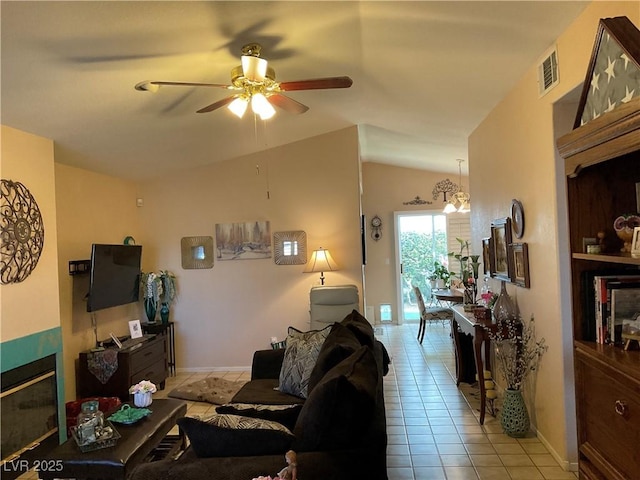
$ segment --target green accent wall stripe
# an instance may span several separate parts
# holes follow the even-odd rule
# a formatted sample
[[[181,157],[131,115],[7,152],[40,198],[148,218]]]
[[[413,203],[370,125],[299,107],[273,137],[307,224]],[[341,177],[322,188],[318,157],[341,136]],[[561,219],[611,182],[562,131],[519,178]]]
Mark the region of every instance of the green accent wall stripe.
[[[57,387],[59,428],[59,442],[67,440],[66,427],[64,384],[64,374],[62,352],[62,334],[60,326],[47,330],[4,342],[0,343],[0,371],[4,372],[50,355],[56,355],[56,371]]]

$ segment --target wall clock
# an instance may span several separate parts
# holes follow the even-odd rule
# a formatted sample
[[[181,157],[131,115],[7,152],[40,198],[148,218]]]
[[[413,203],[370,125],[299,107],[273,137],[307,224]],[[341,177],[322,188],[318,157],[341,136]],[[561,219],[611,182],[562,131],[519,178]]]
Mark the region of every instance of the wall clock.
[[[380,217],[376,215],[371,219],[370,225],[371,223],[372,230],[371,234],[372,238],[376,241],[380,240],[381,236],[381,230],[382,222]]]
[[[511,221],[514,234],[518,239],[522,238],[524,233],[525,224],[525,220],[523,207],[521,202],[513,198],[511,208]]]
[[[23,183],[2,179],[0,186],[0,234],[2,238],[0,249],[0,284],[18,283],[24,281],[36,267],[41,254],[44,242],[44,229],[42,216],[36,201],[27,188]]]

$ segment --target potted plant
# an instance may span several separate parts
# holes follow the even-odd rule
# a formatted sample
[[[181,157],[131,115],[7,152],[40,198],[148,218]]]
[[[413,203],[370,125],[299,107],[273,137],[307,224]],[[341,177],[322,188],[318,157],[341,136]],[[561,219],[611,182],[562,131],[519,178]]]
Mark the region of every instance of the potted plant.
[[[154,323],[159,302],[162,289],[162,281],[158,274],[154,272],[142,272],[140,286],[142,291],[145,313],[149,322]]]
[[[451,272],[440,262],[436,261],[434,264],[433,276],[434,275],[436,279],[436,288],[443,288],[447,287],[451,276]]]
[[[469,255],[469,249],[470,245],[469,241],[460,238],[456,238],[460,245],[460,249],[459,253],[450,252],[448,255],[456,259],[460,265],[460,274],[453,274],[459,277],[464,289],[464,305],[465,311],[472,311],[476,303],[477,291],[477,283],[478,279],[480,262],[478,260],[480,255]]]
[[[176,288],[176,282],[175,275],[171,272],[167,270],[162,270],[159,272],[159,276],[162,286],[162,291],[160,295],[161,307],[160,313],[163,323],[167,323],[169,319],[169,315],[170,311],[169,307],[176,297],[177,293]]]
[[[506,383],[506,389],[504,393],[503,406],[501,417],[501,424],[506,434],[513,437],[522,437],[528,432],[530,425],[529,417],[522,394],[524,382],[530,373],[537,370],[542,356],[548,349],[544,338],[537,340],[535,334],[534,316],[526,323],[519,318],[511,318],[488,327],[488,335],[495,348],[495,356],[498,369],[501,373]]]

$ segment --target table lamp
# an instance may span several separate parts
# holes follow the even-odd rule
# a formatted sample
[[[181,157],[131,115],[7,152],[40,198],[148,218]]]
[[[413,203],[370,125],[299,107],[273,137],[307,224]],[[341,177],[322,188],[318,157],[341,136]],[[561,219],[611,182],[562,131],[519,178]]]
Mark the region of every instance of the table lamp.
[[[334,271],[338,270],[338,266],[333,259],[329,251],[321,247],[313,252],[311,258],[306,267],[304,273],[320,272],[321,285],[324,285],[324,279],[325,281],[324,272],[327,271]]]

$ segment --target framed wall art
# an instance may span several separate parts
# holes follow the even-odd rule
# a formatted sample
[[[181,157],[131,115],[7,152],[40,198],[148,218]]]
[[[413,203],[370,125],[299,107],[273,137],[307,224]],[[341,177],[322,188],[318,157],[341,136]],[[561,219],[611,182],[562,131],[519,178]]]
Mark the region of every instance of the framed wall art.
[[[284,232],[275,232],[273,236],[274,238],[274,262],[278,265],[295,265],[306,264],[307,260],[307,248],[306,233],[303,231],[288,231]]]
[[[216,224],[215,228],[216,252],[217,259],[222,261],[231,260],[258,259],[270,258],[272,255],[271,248],[272,250],[270,227],[269,221],[254,221],[247,222]]]
[[[513,268],[512,282],[518,286],[526,288],[530,288],[530,276],[529,272],[528,249],[527,243],[512,243],[509,247],[509,251]]]
[[[181,253],[182,269],[209,269],[213,267],[213,237],[209,236],[195,236],[191,237],[183,237],[181,240]]]
[[[491,225],[491,241],[490,245],[493,252],[493,258],[491,261],[491,277],[509,282],[511,282],[512,274],[512,265],[511,260],[508,254],[508,249],[511,242],[511,222],[509,217],[505,217],[494,220]]]
[[[484,275],[486,276],[491,274],[491,267],[492,263],[491,256],[492,258],[491,247],[491,238],[487,237],[482,239],[482,243],[483,265]]]

